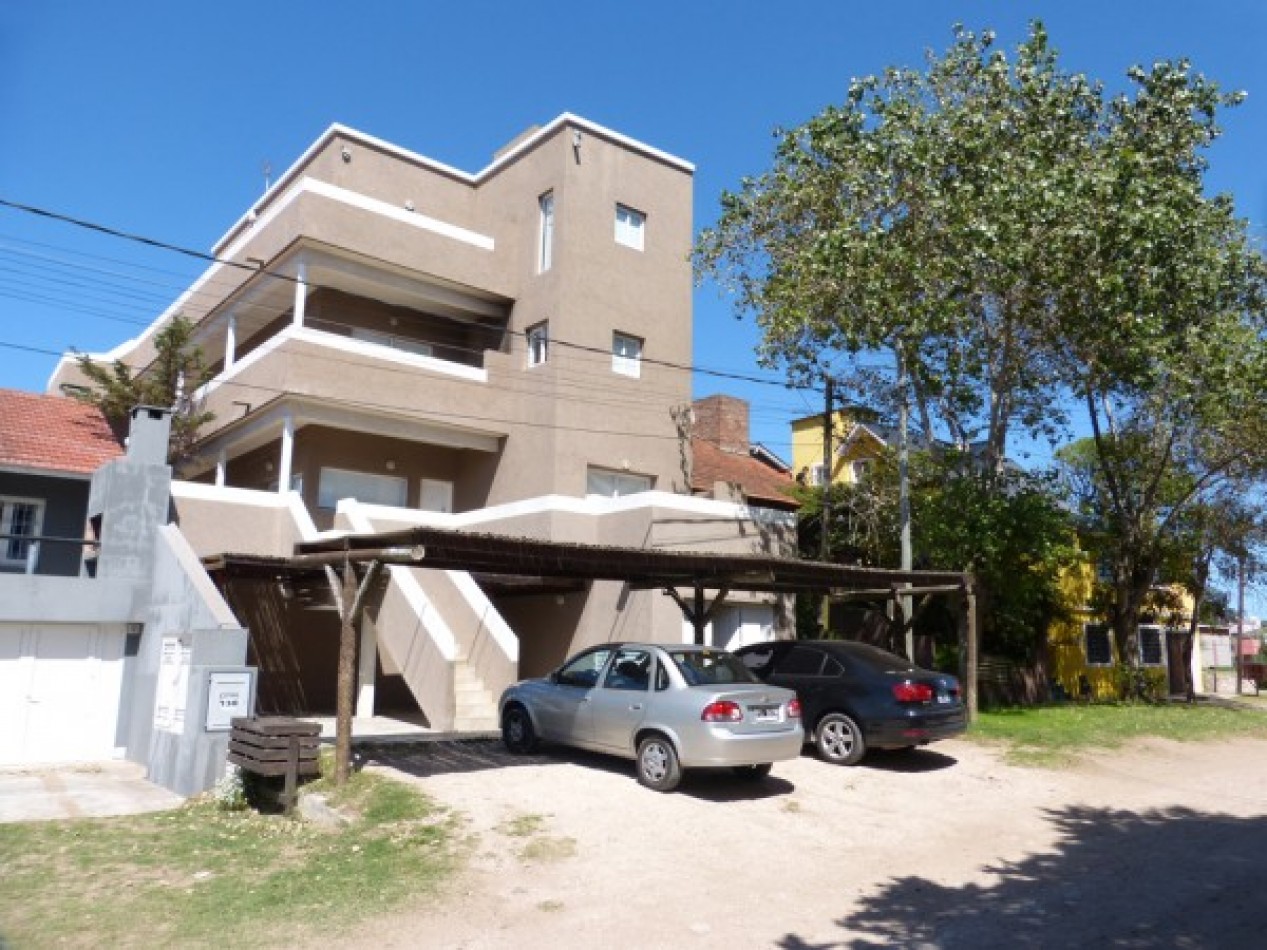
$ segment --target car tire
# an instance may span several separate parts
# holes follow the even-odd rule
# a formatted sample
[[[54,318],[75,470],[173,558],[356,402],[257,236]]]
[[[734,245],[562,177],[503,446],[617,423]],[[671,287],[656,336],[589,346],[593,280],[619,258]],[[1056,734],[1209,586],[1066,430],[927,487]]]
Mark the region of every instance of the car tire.
[[[858,725],[851,717],[843,713],[835,712],[826,715],[819,721],[814,734],[814,741],[819,755],[826,761],[840,765],[853,765],[858,763],[866,753],[865,741]]]
[[[645,786],[657,791],[666,792],[673,790],[681,782],[682,772],[678,756],[671,741],[659,733],[647,736],[638,744],[636,765],[638,781]]]
[[[507,707],[502,717],[502,739],[507,750],[514,754],[529,754],[537,749],[538,741],[531,718],[523,706],[516,704]]]
[[[752,781],[760,780],[769,775],[772,769],[772,763],[762,763],[758,764],[732,767],[733,773],[740,778]]]

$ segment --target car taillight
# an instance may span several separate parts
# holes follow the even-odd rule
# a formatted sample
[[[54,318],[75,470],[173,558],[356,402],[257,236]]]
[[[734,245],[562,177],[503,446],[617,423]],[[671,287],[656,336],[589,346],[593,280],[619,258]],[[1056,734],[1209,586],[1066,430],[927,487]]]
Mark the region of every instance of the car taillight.
[[[710,703],[702,711],[701,720],[708,722],[738,722],[743,720],[743,712],[740,706],[732,701],[721,700]]]
[[[902,682],[893,685],[892,692],[898,702],[913,703],[920,703],[931,702],[933,698],[933,690],[931,686],[921,683]]]
[[[787,714],[788,718],[800,718],[802,714],[801,705],[799,698],[794,698],[787,704]]]

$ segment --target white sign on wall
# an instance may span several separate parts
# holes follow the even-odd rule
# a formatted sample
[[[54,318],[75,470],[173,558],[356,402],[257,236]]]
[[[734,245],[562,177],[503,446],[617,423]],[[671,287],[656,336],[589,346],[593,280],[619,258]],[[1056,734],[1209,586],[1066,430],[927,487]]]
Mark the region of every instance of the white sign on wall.
[[[179,638],[169,637],[162,640],[160,660],[156,689],[154,726],[158,730],[180,734],[184,733],[185,712],[191,654],[191,647],[182,643]]]
[[[205,723],[205,730],[211,732],[222,732],[231,730],[231,720],[235,717],[248,717],[250,713],[251,674],[247,672],[213,672],[209,674]]]

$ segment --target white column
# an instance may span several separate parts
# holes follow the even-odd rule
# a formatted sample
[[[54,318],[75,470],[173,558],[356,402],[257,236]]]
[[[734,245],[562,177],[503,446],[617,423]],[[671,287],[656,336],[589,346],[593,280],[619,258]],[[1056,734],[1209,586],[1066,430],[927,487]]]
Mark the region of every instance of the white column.
[[[293,325],[297,327],[303,327],[307,292],[306,273],[306,266],[304,262],[300,261],[297,274],[293,311]]]
[[[362,618],[360,635],[360,655],[358,675],[358,689],[355,716],[359,718],[371,718],[375,713],[375,679],[377,660],[377,637],[375,624],[367,618]]]
[[[292,475],[293,452],[294,446],[294,419],[292,414],[288,412],[284,417],[281,441],[281,447],[278,471],[278,493],[284,493],[290,490]]]
[[[227,463],[227,453],[225,449],[221,449],[218,455],[216,466],[215,481],[216,487],[222,487],[226,485]]]
[[[236,357],[236,314],[230,314],[227,319],[226,328],[224,359],[224,370],[227,371],[233,367]]]

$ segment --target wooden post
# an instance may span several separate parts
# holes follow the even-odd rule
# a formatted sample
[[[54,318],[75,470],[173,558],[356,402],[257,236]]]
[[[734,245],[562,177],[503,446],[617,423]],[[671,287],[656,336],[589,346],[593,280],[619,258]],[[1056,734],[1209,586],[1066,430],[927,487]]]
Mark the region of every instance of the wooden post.
[[[356,587],[355,571],[350,561],[345,561],[343,566],[342,587],[340,602],[340,632],[337,677],[335,777],[336,785],[343,785],[349,777],[351,758],[351,735],[356,664],[356,635],[351,607],[355,599]]]
[[[978,642],[975,594],[970,583],[963,588],[959,627],[961,651],[960,667],[961,671],[961,686],[963,690],[968,721],[975,721],[978,713]]]

